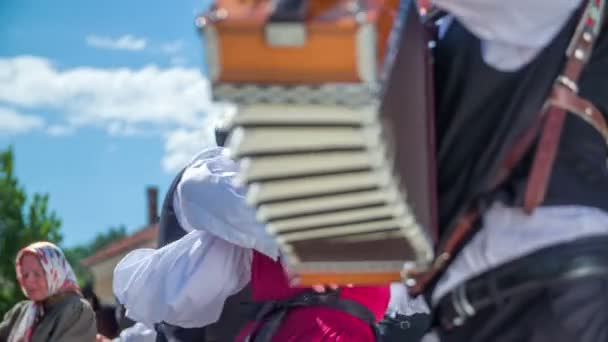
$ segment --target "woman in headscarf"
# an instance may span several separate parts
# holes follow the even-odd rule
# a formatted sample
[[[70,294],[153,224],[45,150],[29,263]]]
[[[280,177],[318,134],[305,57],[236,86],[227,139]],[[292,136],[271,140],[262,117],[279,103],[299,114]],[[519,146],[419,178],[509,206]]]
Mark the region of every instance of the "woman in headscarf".
[[[49,242],[36,242],[22,249],[18,254],[16,260],[16,270],[17,278],[23,292],[28,299],[17,304],[5,315],[4,319],[0,324],[0,341],[15,342],[91,342],[95,341],[96,329],[95,315],[91,307],[82,296],[74,273],[60,248]]]

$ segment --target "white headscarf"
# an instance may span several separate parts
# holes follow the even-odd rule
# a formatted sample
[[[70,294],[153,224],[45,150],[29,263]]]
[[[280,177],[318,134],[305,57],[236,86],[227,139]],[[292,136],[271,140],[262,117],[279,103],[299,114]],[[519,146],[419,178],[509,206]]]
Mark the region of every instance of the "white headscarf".
[[[18,254],[16,261],[16,268],[17,278],[21,286],[23,292],[27,297],[27,293],[23,285],[21,269],[21,260],[25,254],[30,254],[36,256],[40,262],[44,270],[47,283],[47,298],[60,293],[74,291],[72,292],[80,293],[76,277],[71,267],[60,248],[49,242],[36,242],[22,249]],[[37,319],[41,319],[44,314],[44,309],[41,302],[29,301],[25,310],[25,314],[12,331],[8,340],[10,342],[30,342]]]

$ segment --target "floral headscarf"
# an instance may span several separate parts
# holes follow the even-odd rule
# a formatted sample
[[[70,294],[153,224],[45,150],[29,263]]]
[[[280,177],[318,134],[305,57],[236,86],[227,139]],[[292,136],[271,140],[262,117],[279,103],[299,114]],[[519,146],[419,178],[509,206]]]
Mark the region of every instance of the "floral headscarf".
[[[73,291],[74,292],[80,293],[76,277],[71,266],[66,259],[62,250],[55,245],[49,242],[36,242],[20,250],[16,259],[16,268],[17,278],[21,286],[22,291],[27,295],[23,282],[21,270],[21,260],[25,254],[30,254],[36,256],[39,260],[44,270],[47,283],[47,298],[60,293]],[[44,314],[44,309],[41,302],[30,301],[26,306],[26,313],[21,320],[12,331],[8,341],[11,342],[29,342],[36,323]]]

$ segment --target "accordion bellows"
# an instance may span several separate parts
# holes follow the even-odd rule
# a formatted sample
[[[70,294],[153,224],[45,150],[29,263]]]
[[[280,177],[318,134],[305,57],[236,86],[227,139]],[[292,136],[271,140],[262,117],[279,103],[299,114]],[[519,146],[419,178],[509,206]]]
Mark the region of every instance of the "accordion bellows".
[[[257,208],[257,219],[266,224],[268,232],[275,237],[287,259],[288,270],[294,284],[305,286],[322,283],[373,285],[402,280],[404,263],[426,268],[433,258],[433,227],[435,223],[433,110],[428,96],[431,89],[427,41],[415,7],[411,5],[405,16],[396,53],[381,92],[378,82],[341,83],[328,79],[328,85],[309,85],[311,91],[329,86],[336,92],[315,92],[322,100],[299,101],[293,92],[302,92],[306,85],[280,84],[272,87],[259,86],[257,92],[274,91],[276,96],[266,96],[267,101],[239,99],[240,109],[234,118],[228,146],[233,157],[240,161],[241,171],[237,181],[248,186],[247,202]],[[219,82],[214,85],[215,98],[236,100],[240,93]],[[281,102],[281,96],[293,100]],[[251,95],[255,86],[249,85]]]

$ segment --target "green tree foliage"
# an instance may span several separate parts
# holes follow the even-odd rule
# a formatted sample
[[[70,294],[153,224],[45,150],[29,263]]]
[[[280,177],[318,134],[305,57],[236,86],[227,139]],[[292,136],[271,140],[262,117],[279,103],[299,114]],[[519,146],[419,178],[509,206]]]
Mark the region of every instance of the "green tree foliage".
[[[4,150],[0,150],[0,318],[17,302],[25,298],[24,297],[16,279],[15,268],[15,257],[21,248],[33,242],[40,241],[49,241],[61,246],[62,236],[60,230],[61,222],[54,212],[48,210],[49,195],[34,193],[29,202],[25,191],[16,178],[14,172],[14,154],[11,148]],[[79,280],[80,285],[93,281],[91,273],[80,264],[82,260],[110,244],[127,236],[126,228],[122,225],[117,227],[111,227],[105,232],[99,233],[91,242],[69,248],[62,248]]]
[[[89,250],[90,255],[94,254],[101,249],[116,241],[121,240],[127,236],[126,226],[122,225],[121,226],[109,228],[106,232],[99,233],[91,243],[87,246]]]
[[[57,244],[61,243],[62,237],[59,230],[61,222],[54,213],[48,210],[48,195],[34,194],[29,202],[25,190],[19,184],[14,174],[14,163],[13,152],[10,148],[0,152],[0,313],[4,313],[18,301],[24,298],[16,279],[14,262],[17,252],[24,246],[36,241],[49,241]]]
[[[65,248],[63,250],[66,258],[72,267],[77,277],[79,284],[81,287],[90,282],[93,282],[93,276],[87,268],[81,265],[81,261],[89,255],[89,251],[87,247],[83,246],[75,246],[77,247]]]

